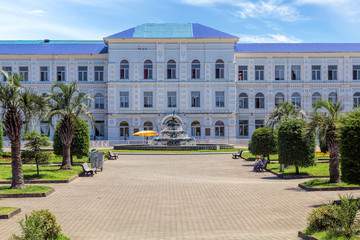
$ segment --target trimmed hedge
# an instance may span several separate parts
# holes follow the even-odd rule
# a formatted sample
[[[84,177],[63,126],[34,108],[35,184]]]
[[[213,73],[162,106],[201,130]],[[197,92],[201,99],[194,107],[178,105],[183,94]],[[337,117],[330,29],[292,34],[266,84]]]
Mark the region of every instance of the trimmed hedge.
[[[249,151],[254,155],[261,155],[263,154],[269,158],[270,153],[271,154],[276,154],[277,152],[277,146],[278,134],[276,129],[272,130],[271,128],[267,127],[263,127],[255,130],[252,135],[248,145]]]

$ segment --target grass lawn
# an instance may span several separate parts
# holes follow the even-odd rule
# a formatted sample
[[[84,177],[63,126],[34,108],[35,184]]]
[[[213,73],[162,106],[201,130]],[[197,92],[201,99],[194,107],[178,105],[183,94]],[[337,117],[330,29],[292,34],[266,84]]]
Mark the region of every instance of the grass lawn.
[[[10,186],[6,186],[0,187],[0,194],[12,194],[29,193],[43,193],[48,191],[54,188],[46,186],[30,185],[26,185],[26,188],[24,189],[10,189]]]
[[[73,158],[74,163],[75,162],[86,162],[88,161],[88,157],[83,157],[80,159],[78,159],[75,155]],[[62,162],[62,156],[53,156],[51,162]],[[2,160],[0,157],[0,163],[11,163],[11,158],[4,158],[6,159],[2,158]]]
[[[210,150],[199,150],[181,151],[166,151],[148,150],[122,150],[104,149],[100,149],[99,152],[103,152],[106,153],[109,151],[115,152],[118,153],[192,153],[215,152],[227,152],[231,153],[234,152],[234,153],[239,151],[237,150],[248,150],[244,148],[233,148],[231,149]]]
[[[308,167],[299,167],[299,170],[300,174],[305,175],[313,175],[328,176],[329,174],[329,163],[316,163],[315,165]],[[272,170],[275,172],[279,173],[292,175],[296,173],[295,167],[290,168],[286,168],[284,172],[280,172],[280,164],[278,163],[273,163],[275,164],[271,164],[267,165],[267,168]]]
[[[328,179],[313,179],[308,181],[300,184],[310,188],[318,188],[335,187],[360,187],[360,185],[352,184],[342,183],[344,182],[336,183],[330,183]]]
[[[316,238],[320,240],[358,240],[360,239],[359,236],[354,236],[350,238],[348,238],[336,232],[328,231],[314,232],[310,232],[305,230],[304,232],[311,236]]]
[[[16,207],[0,207],[0,215],[7,214],[17,209]]]
[[[42,167],[42,166],[39,167],[40,171],[40,178],[37,177],[36,166],[31,166],[23,165],[22,170],[23,168],[24,179],[27,180],[66,180],[82,172],[82,167],[80,166],[73,166],[73,170],[59,170],[59,166],[46,166]],[[11,166],[8,166],[0,165],[0,180],[11,180],[12,175],[11,172]]]

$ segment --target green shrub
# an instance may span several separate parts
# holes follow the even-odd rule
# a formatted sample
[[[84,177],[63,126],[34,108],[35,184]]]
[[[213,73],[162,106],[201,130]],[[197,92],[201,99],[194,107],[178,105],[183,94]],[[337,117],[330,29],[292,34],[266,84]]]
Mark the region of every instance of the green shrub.
[[[277,153],[277,139],[278,137],[277,130],[272,130],[271,128],[267,127],[263,127],[255,130],[252,135],[248,145],[249,151],[254,155],[262,155],[262,154],[268,157],[269,160],[269,154],[273,154]]]
[[[302,132],[305,125],[305,121],[298,119],[288,119],[287,121],[283,122],[279,125],[278,134],[278,145],[279,163],[281,164],[294,165],[296,169],[296,174],[299,174],[299,167],[309,167],[315,163],[315,134],[310,134],[309,138],[304,138]]]
[[[18,240],[27,240],[50,239],[58,239],[61,234],[61,226],[56,223],[56,217],[47,209],[43,209],[38,211],[34,211],[28,216],[26,215],[25,221],[21,219],[20,224],[23,232],[22,236],[13,235],[12,238]]]
[[[337,214],[336,207],[336,205],[324,205],[314,209],[309,215],[307,220],[308,224],[308,228],[312,230],[313,231],[317,232],[331,229],[334,225],[336,223],[339,221]]]
[[[359,159],[360,153],[360,110],[355,110],[350,112],[343,116],[340,120],[340,124],[339,131],[340,139],[341,167],[341,174],[342,172],[341,181],[352,184],[360,184],[360,163]]]

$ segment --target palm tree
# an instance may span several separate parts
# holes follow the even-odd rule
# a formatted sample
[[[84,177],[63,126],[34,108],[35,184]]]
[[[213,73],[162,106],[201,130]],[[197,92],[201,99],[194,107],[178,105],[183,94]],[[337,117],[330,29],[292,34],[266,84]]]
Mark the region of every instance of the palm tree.
[[[330,177],[330,183],[336,183],[340,182],[339,167],[339,158],[338,135],[338,131],[337,122],[339,117],[344,109],[344,106],[339,102],[334,103],[330,101],[320,99],[315,102],[313,114],[312,112],[310,116],[310,120],[307,124],[306,128],[304,132],[305,136],[307,136],[313,132],[316,131],[320,141],[325,142],[328,148],[330,155],[329,167]]]
[[[280,104],[276,105],[273,111],[270,115],[267,124],[268,125],[272,128],[277,124],[282,123],[280,122],[285,121],[289,118],[296,118],[305,119],[306,115],[305,111],[296,105],[290,102],[286,101],[282,101]]]
[[[12,178],[11,189],[21,189],[25,188],[22,168],[21,155],[21,133],[24,120],[28,122],[32,121],[32,117],[36,116],[40,111],[44,111],[46,107],[46,104],[45,100],[41,100],[41,97],[32,91],[21,86],[20,81],[22,76],[18,74],[10,75],[6,72],[2,71],[1,72],[5,77],[8,83],[0,83],[0,99],[2,111],[3,123],[5,130],[5,132],[9,139],[11,144],[12,162]],[[26,115],[27,106],[31,106],[34,107],[33,111],[31,115]]]
[[[75,82],[69,84],[57,83],[52,86],[51,92],[48,96],[50,100],[50,109],[45,117],[51,121],[55,117],[60,117],[60,130],[59,135],[61,142],[63,146],[63,159],[61,169],[65,170],[72,169],[71,162],[70,148],[71,144],[75,131],[74,121],[76,122],[78,116],[84,116],[93,121],[93,117],[89,111],[89,108],[92,98],[84,92],[80,92]]]

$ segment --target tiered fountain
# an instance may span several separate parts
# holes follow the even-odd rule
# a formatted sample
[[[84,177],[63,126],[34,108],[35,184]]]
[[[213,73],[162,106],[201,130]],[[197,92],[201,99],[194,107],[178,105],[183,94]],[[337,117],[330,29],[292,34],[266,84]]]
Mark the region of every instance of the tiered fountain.
[[[177,123],[174,117],[166,124],[165,128],[161,131],[159,136],[152,140],[151,145],[152,146],[196,146],[196,141],[193,137],[188,137],[188,132],[184,131],[180,123]]]

